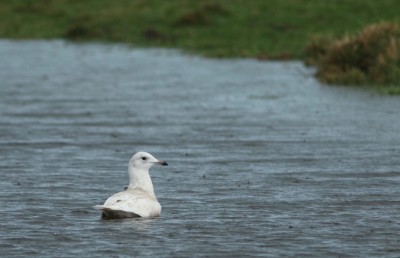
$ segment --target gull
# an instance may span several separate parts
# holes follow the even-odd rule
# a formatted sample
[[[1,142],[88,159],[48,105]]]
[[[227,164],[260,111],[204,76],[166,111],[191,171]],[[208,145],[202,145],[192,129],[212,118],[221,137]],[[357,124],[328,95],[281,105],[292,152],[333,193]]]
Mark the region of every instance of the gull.
[[[126,190],[115,194],[108,198],[103,205],[97,205],[93,207],[102,212],[102,219],[115,219],[139,217],[148,218],[160,216],[161,211],[161,207],[155,195],[152,182],[149,173],[149,169],[155,164],[164,166],[168,165],[167,162],[157,159],[147,152],[137,152],[130,160],[128,165],[129,185]]]

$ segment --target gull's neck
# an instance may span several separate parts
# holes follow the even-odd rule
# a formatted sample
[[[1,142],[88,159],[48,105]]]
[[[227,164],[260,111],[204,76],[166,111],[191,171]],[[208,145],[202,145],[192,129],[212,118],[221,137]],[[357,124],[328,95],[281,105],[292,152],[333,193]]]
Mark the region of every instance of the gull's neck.
[[[150,194],[155,197],[153,186],[149,173],[149,169],[136,168],[132,166],[129,166],[128,168],[129,180],[129,184],[128,189],[130,188],[139,187],[146,191]]]

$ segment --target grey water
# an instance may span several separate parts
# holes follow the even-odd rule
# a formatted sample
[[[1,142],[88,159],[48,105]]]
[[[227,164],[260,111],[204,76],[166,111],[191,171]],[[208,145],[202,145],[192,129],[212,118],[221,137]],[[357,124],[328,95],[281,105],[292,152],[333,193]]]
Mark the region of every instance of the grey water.
[[[140,49],[118,44],[77,44],[61,41],[18,41],[0,40],[0,255],[4,257],[216,257],[290,256],[317,257],[400,257],[400,98],[354,88],[322,85],[314,77],[314,70],[298,62],[263,62],[245,59],[208,59],[186,55],[176,50]],[[153,167],[151,173],[156,194],[163,208],[161,218],[102,221],[98,212],[92,208],[127,185],[127,165],[131,156],[142,149],[169,163],[169,167]]]

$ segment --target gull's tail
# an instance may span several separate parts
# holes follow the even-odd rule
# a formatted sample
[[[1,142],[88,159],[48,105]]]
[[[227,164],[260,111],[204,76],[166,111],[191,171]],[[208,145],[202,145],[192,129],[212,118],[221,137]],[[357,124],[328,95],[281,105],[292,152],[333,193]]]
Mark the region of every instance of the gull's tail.
[[[101,211],[105,209],[106,208],[102,205],[96,205],[92,207],[95,209]]]
[[[128,212],[120,210],[114,210],[110,208],[106,207],[105,207],[102,205],[96,205],[92,207],[102,212],[102,217],[100,218],[108,220],[109,219],[115,219],[132,218],[136,218],[141,216],[137,214],[132,212]]]

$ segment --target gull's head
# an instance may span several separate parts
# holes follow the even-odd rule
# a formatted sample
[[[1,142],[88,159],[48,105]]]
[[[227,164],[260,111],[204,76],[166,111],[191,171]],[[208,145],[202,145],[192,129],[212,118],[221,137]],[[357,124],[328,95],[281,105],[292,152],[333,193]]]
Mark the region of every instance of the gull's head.
[[[150,154],[146,152],[137,152],[131,159],[129,163],[129,167],[132,167],[142,169],[149,169],[155,164],[161,165],[164,166],[168,165],[166,161],[156,159],[155,157]]]

